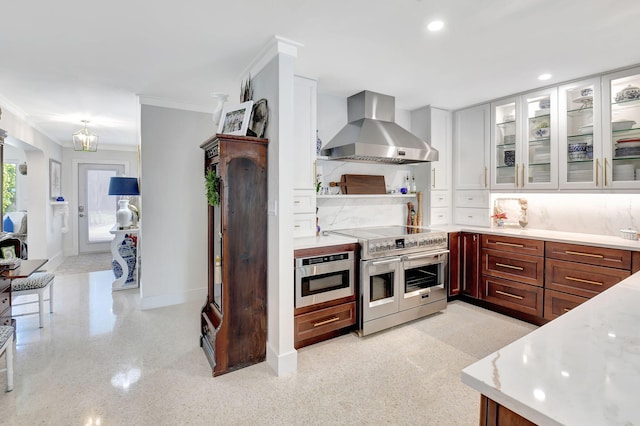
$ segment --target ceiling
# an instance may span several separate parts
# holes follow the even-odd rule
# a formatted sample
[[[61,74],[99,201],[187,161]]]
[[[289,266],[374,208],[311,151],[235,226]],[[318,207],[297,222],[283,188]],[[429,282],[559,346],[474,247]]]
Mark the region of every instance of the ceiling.
[[[206,1],[188,0],[160,3],[141,0],[113,0],[106,2],[59,0],[55,2],[16,1],[3,8],[0,35],[0,105],[19,114],[61,145],[71,146],[71,134],[82,127],[81,120],[90,120],[89,128],[100,135],[100,146],[136,146],[138,130],[137,94],[190,106],[195,110],[212,111],[215,103],[211,92],[228,93],[232,102],[238,100],[243,73],[259,52],[276,35],[301,43],[296,62],[296,73],[318,79],[318,92],[346,97],[365,89],[395,96],[397,108],[411,110],[428,104],[447,109],[455,109],[511,94],[640,63],[640,3],[636,0],[588,0],[581,2],[566,0],[342,0]],[[446,22],[443,30],[434,34],[424,30],[426,24],[435,18]],[[547,71],[553,77],[544,83],[537,76]]]

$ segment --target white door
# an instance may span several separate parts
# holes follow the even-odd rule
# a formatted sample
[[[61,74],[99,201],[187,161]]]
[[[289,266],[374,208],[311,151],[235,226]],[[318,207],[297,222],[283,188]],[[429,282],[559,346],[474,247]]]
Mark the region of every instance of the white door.
[[[78,167],[78,222],[79,254],[85,253],[106,252],[110,251],[110,243],[113,238],[109,231],[116,222],[117,197],[108,195],[110,178],[114,176],[123,176],[125,171],[124,164],[100,164],[80,163]]]

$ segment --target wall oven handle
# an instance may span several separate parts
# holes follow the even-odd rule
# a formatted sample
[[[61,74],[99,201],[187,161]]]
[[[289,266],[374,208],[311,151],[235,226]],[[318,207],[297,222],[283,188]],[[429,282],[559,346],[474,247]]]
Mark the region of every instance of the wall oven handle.
[[[432,252],[419,254],[411,256],[412,255],[403,256],[402,259],[406,261],[409,260],[413,260],[427,258],[437,257],[444,254],[448,254],[450,252],[447,250],[441,250],[443,251]]]
[[[372,261],[371,264],[373,265],[377,265],[388,264],[398,262],[400,261],[400,258],[393,258],[389,259],[376,261]]]

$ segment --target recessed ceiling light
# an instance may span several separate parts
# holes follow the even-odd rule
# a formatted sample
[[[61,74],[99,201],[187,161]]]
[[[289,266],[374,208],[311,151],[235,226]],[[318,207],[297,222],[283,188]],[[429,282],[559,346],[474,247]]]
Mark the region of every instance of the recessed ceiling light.
[[[443,21],[435,20],[437,21],[433,21],[428,24],[427,27],[428,30],[433,32],[441,30],[444,26],[444,22]]]
[[[548,73],[543,73],[545,74],[541,74],[538,78],[540,80],[547,80],[551,78],[552,76],[552,75]]]

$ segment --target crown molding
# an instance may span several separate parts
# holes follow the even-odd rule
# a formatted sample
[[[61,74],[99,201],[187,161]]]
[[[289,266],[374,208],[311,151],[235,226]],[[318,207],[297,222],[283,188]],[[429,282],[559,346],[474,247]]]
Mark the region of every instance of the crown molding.
[[[305,46],[303,44],[283,37],[275,35],[260,51],[256,56],[238,77],[238,80],[242,81],[248,78],[248,76],[257,74],[274,58],[279,54],[283,54],[294,57],[297,57],[298,48]]]

